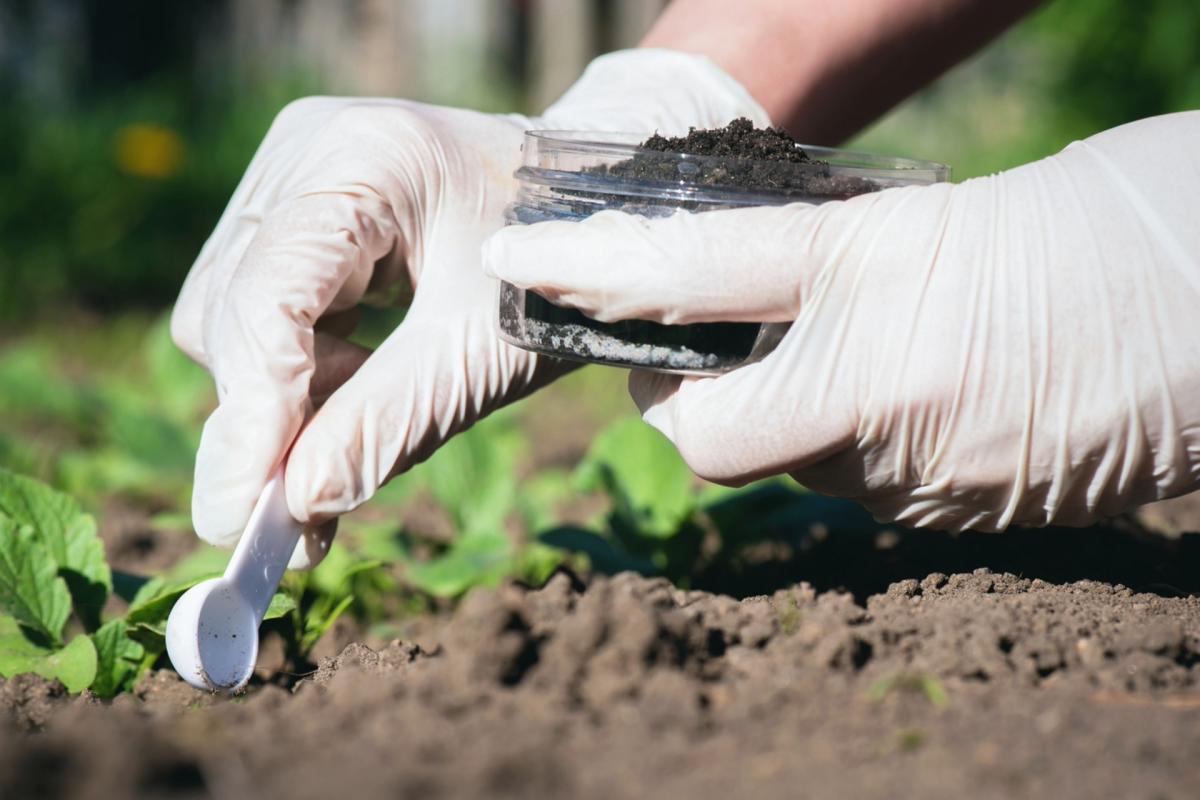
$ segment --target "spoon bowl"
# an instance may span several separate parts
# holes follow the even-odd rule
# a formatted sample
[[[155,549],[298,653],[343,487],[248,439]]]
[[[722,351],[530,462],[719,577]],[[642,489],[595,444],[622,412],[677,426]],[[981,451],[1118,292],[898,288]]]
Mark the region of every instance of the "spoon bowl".
[[[257,657],[260,625],[301,535],[302,528],[288,513],[282,470],[280,466],[265,486],[223,576],[204,581],[192,587],[179,598],[168,617],[166,635],[168,655],[175,669],[186,682],[199,689],[225,693],[237,692],[245,686],[252,674]]]
[[[205,581],[191,588],[177,601],[168,619],[166,644],[169,657],[177,672],[192,686],[215,692],[235,692],[244,687],[253,673],[258,649],[258,620],[254,608],[231,583],[222,577]]]

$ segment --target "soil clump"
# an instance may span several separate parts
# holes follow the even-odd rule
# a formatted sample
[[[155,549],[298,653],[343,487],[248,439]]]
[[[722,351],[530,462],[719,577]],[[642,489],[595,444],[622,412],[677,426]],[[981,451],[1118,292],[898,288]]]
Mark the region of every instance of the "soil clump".
[[[657,133],[641,143],[638,147],[661,152],[675,152],[698,156],[728,156],[778,162],[803,163],[813,161],[795,139],[783,129],[778,127],[756,128],[748,118],[742,117],[731,121],[725,128],[709,129],[690,128],[687,135],[679,137],[665,137]]]

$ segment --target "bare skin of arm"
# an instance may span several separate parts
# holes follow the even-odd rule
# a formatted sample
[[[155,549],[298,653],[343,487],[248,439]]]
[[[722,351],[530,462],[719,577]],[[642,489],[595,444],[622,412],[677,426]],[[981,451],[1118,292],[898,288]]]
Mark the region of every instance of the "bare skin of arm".
[[[803,142],[833,145],[851,136],[918,89],[982,47],[1042,2],[1038,0],[844,0],[832,3],[819,0],[673,0],[644,39],[641,46],[665,48],[706,55],[743,84],[775,120]]]

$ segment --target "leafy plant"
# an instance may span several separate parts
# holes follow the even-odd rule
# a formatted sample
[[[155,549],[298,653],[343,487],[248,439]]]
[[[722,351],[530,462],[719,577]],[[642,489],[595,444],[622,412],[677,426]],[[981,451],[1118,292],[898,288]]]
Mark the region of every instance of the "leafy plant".
[[[759,543],[783,542],[796,547],[816,525],[828,530],[859,529],[870,520],[858,506],[807,492],[788,478],[768,479],[735,489],[703,483],[692,474],[671,443],[654,429],[633,417],[614,421],[594,438],[589,450],[574,474],[574,491],[598,493],[609,503],[605,511],[585,525],[552,525],[537,529],[537,540],[544,545],[586,557],[593,569],[608,573],[625,570],[663,575],[680,584],[703,582],[710,586],[730,587],[741,581],[746,557]]]
[[[0,468],[0,676],[33,673],[62,682],[71,693],[87,689],[104,698],[132,688],[141,674],[165,653],[165,625],[172,605],[185,590],[212,575],[199,575],[171,583],[162,578],[140,580],[127,575],[114,582],[94,520],[72,498],[30,478]],[[102,612],[116,584],[126,592],[136,587],[125,616],[102,620]],[[296,606],[289,596],[276,595],[267,618],[277,618],[292,612]]]
[[[53,334],[36,337],[0,353],[0,410],[5,425],[21,431],[34,427],[46,433],[33,446],[0,436],[0,466],[34,471],[74,496],[97,501],[117,494],[151,507],[185,508],[192,477],[192,460],[204,416],[213,402],[211,379],[173,346],[165,314],[150,326],[143,321],[127,321],[106,328],[95,357],[107,365],[103,371],[71,368],[66,343],[56,341]]]
[[[527,443],[514,423],[511,409],[494,414],[452,439],[427,462],[387,484],[376,497],[376,507],[399,514],[402,505],[423,494],[439,506],[453,527],[454,535],[450,541],[421,540],[391,522],[346,525],[362,553],[370,558],[399,566],[406,586],[435,598],[453,598],[478,585],[494,585],[512,574],[532,578],[549,573],[545,558],[548,554],[556,565],[560,559],[555,552],[518,547],[506,528],[513,517],[529,513],[545,516],[545,511],[526,502],[518,480],[519,465],[526,453]]]
[[[585,559],[591,568],[608,574],[626,570],[664,575],[683,583],[704,568],[735,558],[741,548],[765,538],[789,534],[831,514],[819,499],[781,481],[770,481],[735,490],[700,483],[692,474],[669,441],[635,417],[619,419],[600,432],[574,473],[550,467],[519,479],[528,444],[508,411],[493,415],[450,441],[430,461],[393,481],[377,495],[375,510],[391,509],[398,515],[402,505],[423,494],[439,506],[455,530],[451,540],[426,540],[390,521],[365,523],[351,519],[343,526],[357,549],[368,558],[398,567],[403,586],[435,598],[456,598],[475,586],[496,584],[512,576],[538,584],[566,559]],[[604,500],[605,510],[585,525],[563,525],[560,507],[583,496]]]
[[[282,597],[286,599],[289,607],[285,614],[278,615],[284,623],[285,639],[289,652],[294,658],[306,659],[317,642],[355,602],[392,588],[387,585],[380,586],[375,582],[380,578],[376,571],[382,562],[361,557],[336,543],[319,566],[309,572],[290,573],[285,578]]]
[[[943,709],[950,704],[949,694],[941,682],[933,675],[917,672],[903,672],[877,679],[869,688],[868,695],[872,700],[879,701],[896,692],[922,695],[934,708]]]

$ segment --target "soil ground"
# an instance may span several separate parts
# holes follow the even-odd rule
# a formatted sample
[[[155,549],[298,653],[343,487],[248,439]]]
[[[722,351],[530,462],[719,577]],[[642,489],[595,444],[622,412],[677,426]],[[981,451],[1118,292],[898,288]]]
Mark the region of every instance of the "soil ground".
[[[745,580],[777,586],[770,595],[741,597],[675,589],[664,582],[628,574],[584,580],[563,571],[538,590],[514,585],[473,592],[451,615],[421,620],[400,640],[376,647],[351,644],[308,676],[273,675],[233,701],[195,693],[167,670],[151,674],[134,695],[109,704],[66,696],[59,685],[26,676],[0,684],[0,798],[596,797],[656,797],[1195,798],[1200,792],[1200,537],[1176,533],[1200,528],[1199,498],[1187,498],[1108,528],[957,536],[871,527],[835,531],[817,524],[783,563],[765,562]],[[1149,524],[1176,535],[1148,533]]]

